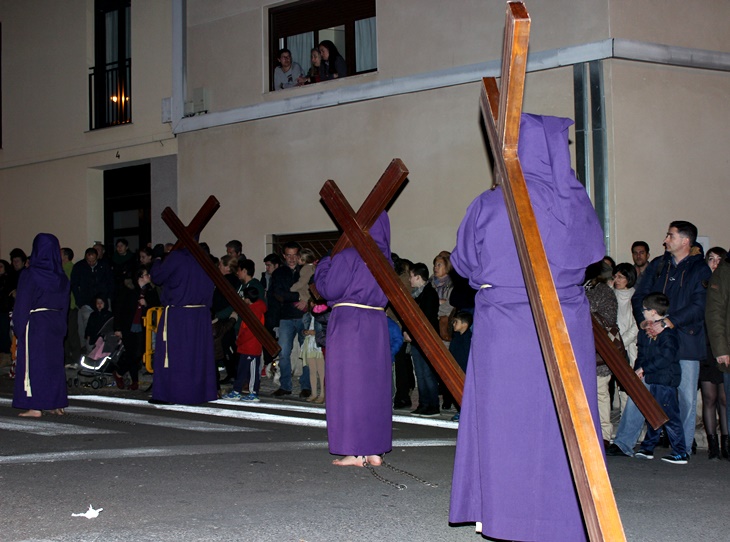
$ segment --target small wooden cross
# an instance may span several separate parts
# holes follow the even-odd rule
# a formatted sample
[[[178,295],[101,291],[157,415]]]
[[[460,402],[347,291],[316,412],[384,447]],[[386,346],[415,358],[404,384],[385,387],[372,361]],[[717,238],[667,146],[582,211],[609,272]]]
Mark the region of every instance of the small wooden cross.
[[[530,18],[522,2],[508,2],[500,84],[501,94],[493,77],[483,80],[482,111],[495,161],[497,181],[501,184],[536,326],[558,415],[587,529],[591,540],[622,541],[625,537],[601,450],[602,444],[597,436],[543,244],[529,196],[517,152],[529,38]]]
[[[194,237],[198,235],[220,206],[219,202],[214,196],[210,196],[188,227],[187,229],[170,207],[165,208],[161,216],[178,240],[175,246],[181,245],[188,249],[197,262],[203,269],[243,321],[251,330],[255,337],[273,357],[281,350],[278,344],[247,305],[243,301],[231,285],[216,268],[209,256],[202,250]]]
[[[344,231],[333,252],[352,243],[363,259],[379,285],[407,327],[409,332],[439,375],[457,402],[461,404],[463,389],[464,374],[443,342],[418,306],[376,244],[367,232],[405,181],[408,171],[399,159],[394,159],[359,210],[356,214],[333,180],[327,180],[320,192],[322,199],[336,221]]]

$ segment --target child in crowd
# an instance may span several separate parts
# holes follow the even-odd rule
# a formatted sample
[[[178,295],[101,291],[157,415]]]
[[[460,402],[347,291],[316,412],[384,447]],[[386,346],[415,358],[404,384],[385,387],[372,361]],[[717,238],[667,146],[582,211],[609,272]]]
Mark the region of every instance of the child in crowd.
[[[85,331],[85,337],[89,346],[93,346],[96,342],[100,332],[105,323],[114,315],[106,307],[106,300],[99,296],[95,296],[95,311],[90,314]]]
[[[449,350],[458,364],[465,373],[466,371],[471,343],[472,333],[471,327],[473,322],[473,314],[466,311],[460,311],[455,316],[452,322],[454,332],[449,346]],[[450,420],[459,422],[460,417],[460,407],[456,406],[458,411]]]
[[[689,459],[686,448],[683,426],[680,419],[677,392],[681,377],[678,349],[679,345],[676,328],[668,328],[664,319],[668,317],[669,298],[661,292],[653,292],[644,297],[642,307],[644,318],[648,324],[645,328],[646,333],[640,333],[638,340],[638,355],[635,366],[636,373],[648,386],[650,392],[661,406],[669,419],[664,427],[669,439],[673,453],[661,459],[672,464],[686,464]],[[635,456],[646,459],[653,459],[653,452],[659,440],[660,432],[649,426],[644,440]]]
[[[304,305],[301,310],[306,310],[306,305],[310,297],[309,283],[314,273],[315,268],[314,264],[315,260],[315,254],[311,249],[303,248],[299,254],[298,264],[301,266],[299,272],[299,279],[290,289],[291,293],[299,293],[299,303]]]
[[[260,364],[263,347],[244,321],[240,327],[237,338],[236,345],[239,358],[237,375],[231,392],[221,398],[226,399],[233,399],[248,402],[260,402],[258,395],[260,386]],[[251,286],[244,289],[243,294],[245,302],[263,325],[267,307],[263,300],[259,299],[259,293],[256,287]]]
[[[311,389],[312,393],[306,401],[321,404],[325,403],[325,362],[323,348],[318,344],[317,337],[317,333],[321,325],[315,317],[314,308],[319,306],[311,299],[309,305],[310,311],[303,316],[304,329],[303,333],[305,337],[301,350],[302,360],[309,368]],[[318,382],[319,384],[319,394],[318,391]]]

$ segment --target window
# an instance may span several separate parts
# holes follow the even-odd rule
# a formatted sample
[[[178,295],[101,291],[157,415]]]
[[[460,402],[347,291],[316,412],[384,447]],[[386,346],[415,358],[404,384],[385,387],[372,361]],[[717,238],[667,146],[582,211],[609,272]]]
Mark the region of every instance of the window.
[[[375,0],[352,0],[345,2],[341,0],[303,0],[299,2],[275,8],[269,10],[270,59],[271,63],[269,74],[270,89],[274,91],[274,71],[278,64],[277,59],[278,51],[284,47],[291,51],[292,61],[298,63],[306,74],[311,67],[310,50],[324,40],[332,41],[344,59],[348,75],[370,72],[377,70],[377,42],[375,8]]]
[[[131,122],[131,63],[130,18],[131,0],[95,0],[94,21],[94,66],[90,68],[89,79],[89,101],[90,129],[92,130]]]

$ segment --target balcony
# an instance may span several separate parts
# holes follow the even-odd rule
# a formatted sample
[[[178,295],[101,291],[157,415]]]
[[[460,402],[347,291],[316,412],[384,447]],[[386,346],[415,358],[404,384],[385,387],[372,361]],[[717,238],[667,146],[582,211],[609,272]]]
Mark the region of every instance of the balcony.
[[[95,67],[90,68],[89,79],[89,129],[94,130],[107,127],[131,123],[131,58],[127,58],[121,68],[119,62],[108,63],[101,68]]]

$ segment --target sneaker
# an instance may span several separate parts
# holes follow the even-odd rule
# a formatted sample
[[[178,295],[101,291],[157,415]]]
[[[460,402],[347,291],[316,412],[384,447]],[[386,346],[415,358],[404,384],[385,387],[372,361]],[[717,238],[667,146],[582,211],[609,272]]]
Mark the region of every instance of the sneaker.
[[[634,456],[640,458],[650,460],[654,458],[654,456],[653,451],[649,451],[644,449],[641,449],[635,453]]]
[[[457,412],[453,417],[452,415],[451,421],[458,422],[459,422],[460,418],[460,413]]]
[[[664,461],[669,463],[676,464],[680,465],[687,464],[689,460],[689,455],[686,453],[682,454],[674,454],[665,456],[661,458],[663,462]]]
[[[434,407],[432,408],[426,408],[420,412],[419,416],[422,417],[435,417],[440,416],[440,411],[438,407]]]
[[[609,456],[630,457],[630,456],[623,451],[618,445],[614,443],[609,446],[606,450],[606,455]]]
[[[258,395],[254,393],[251,393],[247,395],[240,398],[242,399],[239,400],[246,402],[260,402]]]
[[[229,393],[222,396],[221,399],[236,400],[240,400],[244,397],[241,393],[234,391],[229,392]]]

